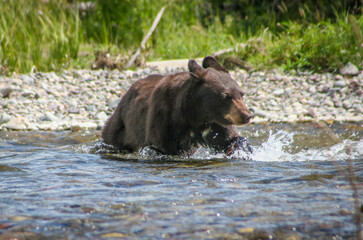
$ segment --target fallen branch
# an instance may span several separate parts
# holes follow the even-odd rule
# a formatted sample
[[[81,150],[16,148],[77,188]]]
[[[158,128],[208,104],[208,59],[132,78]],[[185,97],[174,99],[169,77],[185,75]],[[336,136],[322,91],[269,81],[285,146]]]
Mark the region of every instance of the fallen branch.
[[[137,57],[140,55],[141,51],[145,49],[145,45],[148,40],[156,28],[163,14],[165,7],[163,7],[159,12],[156,17],[149,31],[142,41],[140,45],[135,53],[131,58],[128,63],[127,63],[125,67],[126,69],[132,66]]]
[[[232,48],[224,49],[216,52],[212,54],[212,56],[217,57],[224,54],[229,53],[234,51],[237,52],[239,48],[244,48],[248,45],[244,43],[241,43],[236,46]]]

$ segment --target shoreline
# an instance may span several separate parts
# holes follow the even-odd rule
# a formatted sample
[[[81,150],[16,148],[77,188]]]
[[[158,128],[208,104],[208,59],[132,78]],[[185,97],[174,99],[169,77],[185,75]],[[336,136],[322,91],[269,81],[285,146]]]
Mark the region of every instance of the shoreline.
[[[170,64],[163,67],[155,63],[143,69],[121,71],[117,70],[65,70],[59,73],[52,72],[48,73],[20,74],[9,77],[0,76],[0,131],[15,130],[26,131],[30,130],[34,131],[39,130],[45,131],[86,130],[101,129],[105,122],[115,109],[120,98],[135,81],[151,74],[165,74],[178,72],[186,69],[187,64],[179,60],[177,65]],[[344,76],[340,74],[322,73],[311,73],[284,74],[277,71],[262,71],[249,73],[242,69],[230,70],[231,77],[235,79],[245,93],[244,99],[247,106],[255,115],[250,124],[287,123],[312,122],[323,121],[328,123],[343,122],[362,124],[363,120],[363,70],[357,76]]]

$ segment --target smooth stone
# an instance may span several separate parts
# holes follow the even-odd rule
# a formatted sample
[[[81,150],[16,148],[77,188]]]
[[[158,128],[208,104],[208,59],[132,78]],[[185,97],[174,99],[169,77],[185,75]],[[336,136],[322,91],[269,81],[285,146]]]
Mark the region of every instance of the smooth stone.
[[[125,76],[128,78],[132,78],[133,74],[133,71],[129,70],[125,70],[127,71],[124,71]]]
[[[334,102],[328,99],[326,101],[325,99],[324,105],[328,106],[329,107],[333,107],[334,106]]]
[[[358,96],[362,96],[363,95],[363,91],[359,89],[357,89],[354,91]]]
[[[26,130],[25,119],[22,117],[16,117],[18,118],[13,118],[8,122],[3,125],[3,127],[8,129],[15,130]]]
[[[298,118],[299,117],[295,114],[290,114],[289,116],[288,114],[288,118],[287,116],[288,121],[296,121]]]
[[[107,114],[104,112],[102,111],[96,114],[96,119],[99,120],[106,121],[108,118]]]
[[[94,105],[89,105],[85,107],[86,111],[89,112],[93,112],[97,110],[96,106]]]
[[[6,113],[2,113],[0,116],[0,125],[8,122],[12,119],[12,117]]]
[[[51,112],[46,112],[42,117],[41,115],[40,120],[43,121],[56,121],[57,119],[57,117]]]
[[[348,87],[343,87],[340,91],[341,94],[347,94],[349,91]]]
[[[80,109],[79,108],[75,108],[73,107],[69,109],[68,113],[71,114],[79,114],[80,113]]]
[[[355,65],[350,62],[348,62],[344,67],[340,69],[340,74],[345,75],[354,76],[359,74],[359,70]]]
[[[273,91],[273,94],[276,96],[280,96],[284,94],[284,90],[282,89],[277,89]]]
[[[254,110],[253,113],[254,116],[260,117],[264,118],[267,117],[267,113],[265,111],[261,110]]]
[[[334,104],[335,107],[338,108],[342,107],[342,103],[339,101],[335,101]]]
[[[144,68],[146,69],[142,69],[144,70],[142,71],[144,75],[150,75],[151,73],[151,69],[149,68]]]
[[[1,88],[0,91],[0,97],[7,98],[5,97],[9,97],[10,93],[14,90],[10,87],[4,87],[6,88]]]
[[[363,114],[363,106],[359,104],[354,104],[352,107],[354,108],[356,112],[361,113]]]
[[[343,78],[343,76],[341,75],[336,75],[335,74],[334,79],[338,80],[342,80]]]
[[[37,100],[39,104],[46,104],[49,102],[44,98],[40,98]]]
[[[321,92],[324,93],[328,93],[330,91],[331,87],[327,85],[326,85],[322,88]]]
[[[115,109],[121,100],[122,99],[119,99],[115,100],[111,102],[108,104],[110,108]]]
[[[53,131],[58,129],[58,124],[54,122],[47,122],[49,123],[44,123],[38,124],[37,128],[40,130],[45,130],[45,131],[49,130]]]
[[[335,92],[340,91],[341,88],[339,87],[334,87],[330,89],[330,93],[334,93]]]
[[[316,93],[316,88],[314,86],[310,86],[312,87],[309,87],[308,91],[313,94]]]
[[[343,80],[338,80],[340,81],[336,81],[334,84],[334,87],[337,88],[342,88],[346,86],[346,82]]]
[[[346,109],[350,109],[352,105],[352,103],[350,101],[346,100],[344,101],[343,102],[343,107]]]
[[[308,104],[313,107],[318,107],[322,104],[321,103],[314,100],[315,99],[310,99],[309,101],[308,99]]]
[[[35,96],[35,92],[31,91],[32,90],[25,89],[24,91],[23,89],[22,96],[25,97],[34,97]]]
[[[7,102],[7,106],[11,105],[12,106],[17,106],[19,103],[16,99],[12,98]]]
[[[91,122],[79,122],[75,121],[71,123],[71,130],[74,131],[78,131],[82,129],[93,130],[97,129],[98,126],[97,123]]]
[[[34,79],[28,75],[21,75],[20,78],[25,84],[34,84]]]
[[[306,82],[302,82],[301,85],[303,88],[303,89],[307,89],[309,86],[310,85]]]

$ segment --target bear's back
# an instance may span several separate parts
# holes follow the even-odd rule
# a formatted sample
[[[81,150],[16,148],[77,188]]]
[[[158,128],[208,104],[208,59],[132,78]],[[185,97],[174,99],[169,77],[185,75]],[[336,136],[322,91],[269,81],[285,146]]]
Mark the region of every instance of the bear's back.
[[[117,121],[123,125],[123,130],[117,138],[122,138],[123,145],[126,145],[133,150],[135,150],[145,145],[146,135],[146,127],[148,111],[152,102],[152,94],[160,94],[158,91],[154,92],[156,89],[163,90],[176,87],[172,85],[178,85],[185,81],[189,74],[184,72],[180,73],[165,75],[151,75],[145,78],[139,80],[134,83],[122,98],[120,103],[115,112],[119,117]]]

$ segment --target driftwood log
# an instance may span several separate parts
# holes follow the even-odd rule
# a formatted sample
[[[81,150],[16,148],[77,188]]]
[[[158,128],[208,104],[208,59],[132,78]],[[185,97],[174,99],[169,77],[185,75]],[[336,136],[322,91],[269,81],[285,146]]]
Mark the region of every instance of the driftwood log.
[[[233,51],[237,52],[239,48],[244,48],[248,45],[244,43],[241,43],[236,46],[232,48],[224,49],[216,52],[212,54],[212,56],[217,57],[227,53],[233,52]]]
[[[164,12],[165,8],[164,6],[159,12],[156,17],[149,31],[142,41],[140,45],[135,53],[128,62],[125,67],[126,69],[132,66],[138,56],[140,55],[141,51],[145,49],[145,45],[148,40],[156,28]]]

